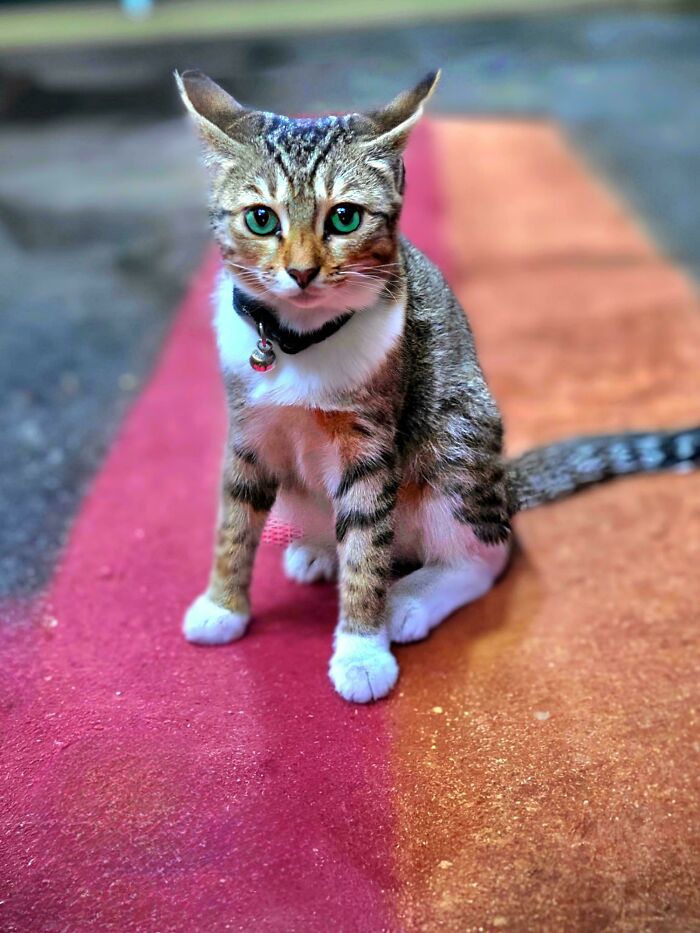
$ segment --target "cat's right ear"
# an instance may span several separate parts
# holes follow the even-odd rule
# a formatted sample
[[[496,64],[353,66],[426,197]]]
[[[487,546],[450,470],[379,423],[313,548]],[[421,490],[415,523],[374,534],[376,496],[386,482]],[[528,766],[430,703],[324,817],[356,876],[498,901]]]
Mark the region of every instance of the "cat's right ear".
[[[244,144],[242,137],[243,119],[249,112],[222,88],[202,72],[189,70],[182,73],[175,71],[174,75],[180,95],[195,124],[209,156],[213,158],[236,158],[242,155]]]

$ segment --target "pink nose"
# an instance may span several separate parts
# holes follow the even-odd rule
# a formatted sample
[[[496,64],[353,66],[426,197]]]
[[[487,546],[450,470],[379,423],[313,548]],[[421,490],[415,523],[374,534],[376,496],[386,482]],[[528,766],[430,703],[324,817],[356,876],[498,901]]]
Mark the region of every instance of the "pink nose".
[[[318,274],[321,268],[317,266],[304,269],[294,268],[287,268],[286,270],[289,276],[296,282],[300,289],[305,289]]]

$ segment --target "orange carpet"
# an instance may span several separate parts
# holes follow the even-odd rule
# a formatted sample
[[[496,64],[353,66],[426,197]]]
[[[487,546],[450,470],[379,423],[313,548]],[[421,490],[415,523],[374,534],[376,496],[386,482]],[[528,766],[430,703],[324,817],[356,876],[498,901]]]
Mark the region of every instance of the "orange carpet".
[[[666,475],[626,480],[517,518],[520,550],[508,575],[488,598],[458,613],[425,643],[400,650],[402,674],[397,698],[390,703],[398,819],[399,916],[409,930],[687,930],[700,928],[699,777],[700,475]],[[696,423],[700,418],[700,306],[683,276],[664,260],[573,154],[557,129],[547,124],[443,121],[433,127],[451,259],[450,277],[471,318],[488,379],[503,409],[512,452],[542,441],[590,430]]]

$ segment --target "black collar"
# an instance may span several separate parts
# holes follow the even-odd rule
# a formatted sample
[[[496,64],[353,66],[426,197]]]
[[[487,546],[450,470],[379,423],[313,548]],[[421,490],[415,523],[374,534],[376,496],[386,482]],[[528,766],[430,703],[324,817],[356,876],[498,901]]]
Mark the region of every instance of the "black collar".
[[[234,285],[233,290],[233,307],[237,314],[252,324],[257,332],[261,323],[266,338],[276,343],[285,354],[295,354],[323,341],[337,332],[352,318],[354,312],[350,311],[328,322],[318,329],[310,332],[300,333],[287,328],[280,323],[273,309],[246,294]]]

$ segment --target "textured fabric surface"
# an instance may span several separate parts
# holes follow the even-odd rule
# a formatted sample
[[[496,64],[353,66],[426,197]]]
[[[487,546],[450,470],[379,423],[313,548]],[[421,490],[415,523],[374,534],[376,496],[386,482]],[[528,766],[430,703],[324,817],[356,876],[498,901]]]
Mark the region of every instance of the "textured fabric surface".
[[[660,930],[695,929],[700,916],[698,828],[700,761],[698,740],[700,577],[700,474],[629,478],[516,519],[520,547],[506,576],[487,598],[457,614],[425,643],[399,651],[403,674],[397,699],[387,704],[397,788],[399,914],[406,929]],[[450,279],[469,311],[488,378],[502,406],[512,451],[582,431],[691,423],[700,421],[700,307],[684,278],[663,261],[607,193],[584,172],[555,129],[547,125],[449,122],[436,127],[435,143],[450,251]]]
[[[520,546],[508,574],[489,597],[457,613],[426,642],[399,650],[403,673],[395,694],[375,707],[351,707],[333,695],[325,674],[337,599],[331,586],[300,587],[284,580],[275,544],[263,544],[254,581],[255,622],[242,642],[213,650],[186,645],[178,631],[183,608],[207,578],[224,416],[207,304],[215,264],[209,263],[194,283],[149,386],[131,412],[81,511],[55,576],[40,604],[3,608],[2,697],[4,724],[0,861],[0,929],[10,931],[375,930],[582,929],[693,929],[700,912],[698,893],[698,623],[700,599],[700,476],[643,477],[611,485],[517,519]],[[420,129],[409,152],[406,230],[446,271],[470,313],[488,377],[504,410],[512,450],[578,431],[697,421],[700,410],[700,309],[689,288],[576,160],[553,127],[537,123],[437,121]]]

